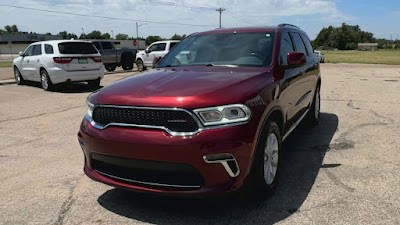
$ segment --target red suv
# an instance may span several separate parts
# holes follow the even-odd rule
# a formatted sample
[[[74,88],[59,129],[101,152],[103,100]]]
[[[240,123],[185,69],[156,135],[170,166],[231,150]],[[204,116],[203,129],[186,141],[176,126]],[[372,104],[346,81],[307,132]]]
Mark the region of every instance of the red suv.
[[[85,161],[84,171],[90,178],[109,185],[147,192],[175,194],[196,194],[230,192],[248,184],[254,185],[267,191],[273,190],[276,185],[281,167],[281,143],[304,118],[314,125],[318,124],[320,109],[320,86],[321,82],[319,64],[306,34],[297,27],[287,24],[283,24],[273,27],[258,27],[219,29],[192,34],[176,46],[150,71],[126,78],[104,88],[88,97],[88,111],[81,125],[78,138],[84,153]]]

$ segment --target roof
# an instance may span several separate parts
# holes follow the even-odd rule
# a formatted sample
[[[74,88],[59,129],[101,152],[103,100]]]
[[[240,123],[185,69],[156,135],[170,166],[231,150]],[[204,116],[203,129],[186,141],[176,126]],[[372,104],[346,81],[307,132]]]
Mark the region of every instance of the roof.
[[[365,46],[378,47],[378,43],[358,43],[358,46]]]
[[[215,34],[226,33],[235,33],[233,32],[242,33],[262,32],[270,32],[268,33],[274,32],[278,29],[293,29],[300,30],[300,29],[292,25],[279,25],[277,26],[266,26],[250,27],[246,27],[226,28],[220,28],[203,32],[201,32],[193,34],[194,36],[201,35]]]
[[[65,42],[82,42],[91,43],[90,41],[82,40],[72,40],[65,39],[61,40],[57,40],[43,41],[31,43],[34,44],[57,44]]]

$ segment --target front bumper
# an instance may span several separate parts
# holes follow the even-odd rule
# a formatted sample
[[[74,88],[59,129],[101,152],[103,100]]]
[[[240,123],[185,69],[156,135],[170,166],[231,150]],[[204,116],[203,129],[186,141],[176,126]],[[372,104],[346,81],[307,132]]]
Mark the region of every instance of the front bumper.
[[[214,129],[204,130],[194,136],[172,136],[161,130],[109,126],[103,130],[94,128],[88,120],[84,119],[78,134],[78,138],[85,155],[85,165],[84,170],[87,176],[95,180],[109,185],[142,191],[171,194],[199,194],[229,192],[239,188],[243,183],[249,171],[253,153],[253,143],[257,125],[252,120],[247,124]],[[128,180],[100,171],[95,168],[93,156],[102,156],[165,163],[173,163],[177,165],[190,165],[205,181],[200,185],[192,185],[163,182],[159,183],[136,180]],[[237,171],[231,166],[236,163]],[[224,156],[226,160],[218,161]],[[234,169],[229,171],[227,166]]]

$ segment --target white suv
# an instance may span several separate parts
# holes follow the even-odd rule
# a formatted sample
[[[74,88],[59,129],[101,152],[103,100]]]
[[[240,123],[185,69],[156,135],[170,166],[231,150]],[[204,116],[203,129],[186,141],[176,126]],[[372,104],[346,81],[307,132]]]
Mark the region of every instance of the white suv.
[[[98,88],[100,85],[100,81],[104,75],[104,70],[101,55],[91,42],[87,41],[61,40],[55,41],[47,41],[37,42],[30,45],[27,48],[24,52],[20,52],[20,57],[13,60],[14,74],[17,84],[23,84],[25,80],[41,82],[43,89],[47,91],[53,89],[55,84],[66,82],[88,82],[89,86],[94,89]]]

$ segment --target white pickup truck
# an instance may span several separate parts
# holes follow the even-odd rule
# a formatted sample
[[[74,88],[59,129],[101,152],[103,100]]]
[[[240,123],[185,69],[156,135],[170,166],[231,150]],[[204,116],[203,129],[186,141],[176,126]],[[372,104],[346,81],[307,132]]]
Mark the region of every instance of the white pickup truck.
[[[136,64],[139,71],[147,70],[145,69],[147,68],[152,68],[154,59],[160,57],[164,57],[169,51],[171,49],[178,43],[181,41],[177,40],[167,40],[165,41],[161,41],[155,42],[148,46],[145,50],[139,51],[136,55]]]

